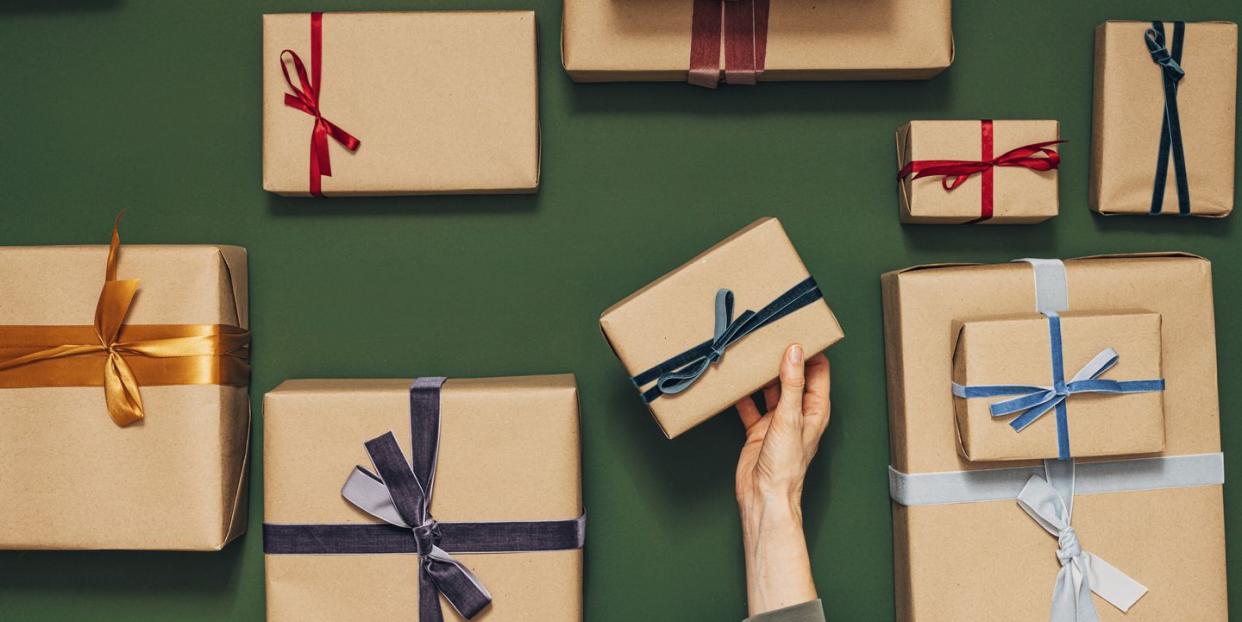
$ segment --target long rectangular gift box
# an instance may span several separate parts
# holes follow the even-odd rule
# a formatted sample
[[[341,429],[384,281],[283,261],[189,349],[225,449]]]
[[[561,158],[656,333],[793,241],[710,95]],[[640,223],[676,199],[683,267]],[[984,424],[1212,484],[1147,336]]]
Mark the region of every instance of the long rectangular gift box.
[[[840,326],[778,220],[762,218],[609,308],[600,317],[602,333],[631,376],[631,381],[668,438],[672,438],[705,421],[776,378],[782,354],[789,345],[799,342],[808,356],[823,350],[844,337]]]
[[[1056,216],[1059,210],[1058,169],[1061,157],[1056,147],[1060,141],[1059,122],[1052,120],[921,120],[911,121],[896,131],[901,222],[929,224],[955,224],[981,222],[992,224],[1023,224],[1036,223]]]
[[[896,609],[898,620],[1001,620],[1032,621],[1089,619],[1091,609],[1104,621],[1227,620],[1221,453],[1211,266],[1205,259],[1183,254],[1105,256],[1062,261],[1034,260],[996,265],[925,266],[890,273],[882,276],[891,440],[890,488],[893,499]],[[1065,428],[1071,438],[1112,435],[1129,413],[1115,412],[1113,429],[1084,420],[1100,411],[1080,406],[1090,397],[1104,403],[1125,396],[1083,394],[1090,386],[1069,387],[1080,366],[1091,348],[1068,343],[1084,336],[1067,322],[1078,314],[1136,318],[1125,310],[1142,310],[1159,316],[1161,375],[1162,385],[1146,387],[1164,398],[1164,450],[1154,454],[1000,462],[974,462],[961,455],[956,427],[953,352],[956,326],[965,319],[1040,313],[1046,331],[1064,313],[1064,362],[1048,395],[1024,388],[1037,401],[1050,400],[1056,408],[1034,424]],[[1144,346],[1119,336],[1105,340],[1122,357],[1151,361]],[[1136,376],[1097,375],[1099,379],[1142,379],[1155,368],[1143,368]]]
[[[1108,215],[1124,214],[1181,215],[1221,218],[1232,212],[1234,196],[1238,40],[1237,25],[1231,22],[1169,22],[1107,21],[1095,29],[1094,112],[1089,204],[1094,211]]]
[[[686,81],[711,88],[723,79],[731,84],[773,80],[815,80],[928,79],[950,66],[954,56],[950,0],[872,0],[846,3],[811,0],[564,0],[562,27],[562,63],[573,80],[584,82],[629,81]]]
[[[264,540],[268,620],[409,620],[429,622],[445,619],[580,621],[582,614],[582,549],[585,525],[581,497],[578,391],[572,375],[484,379],[350,380],[290,380],[265,396],[265,481]]]
[[[109,549],[218,550],[246,530],[246,460],[249,440],[247,276],[246,250],[230,246],[121,246],[115,232],[112,246],[0,247],[0,326],[0,500],[0,549]]]
[[[279,194],[313,196],[533,192],[539,184],[540,158],[535,14],[530,11],[395,12],[266,14],[263,18],[263,189]]]

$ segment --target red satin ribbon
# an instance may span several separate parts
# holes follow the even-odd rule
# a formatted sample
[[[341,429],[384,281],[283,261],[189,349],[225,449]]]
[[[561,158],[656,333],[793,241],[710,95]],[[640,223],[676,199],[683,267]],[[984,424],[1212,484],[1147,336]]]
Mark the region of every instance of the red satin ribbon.
[[[1039,142],[1015,148],[994,158],[994,121],[984,119],[981,123],[981,159],[976,161],[962,160],[921,160],[908,162],[899,172],[898,179],[904,179],[912,174],[914,179],[933,176],[942,176],[942,185],[946,191],[951,191],[962,185],[970,176],[982,173],[981,220],[990,219],[994,213],[994,169],[1000,166],[1025,168],[1037,171],[1046,171],[1058,168],[1060,161],[1059,152],[1048,147],[1065,142],[1061,140]]]
[[[693,7],[690,60],[688,81],[692,84],[714,89],[720,81],[721,46],[723,40],[725,68],[725,81],[731,84],[755,84],[765,67],[769,9],[770,0],[695,0]]]
[[[359,140],[323,117],[319,107],[319,96],[321,84],[322,30],[322,12],[312,12],[311,17],[311,69],[309,78],[301,58],[290,49],[283,50],[280,55],[281,70],[292,93],[286,93],[284,101],[287,106],[303,111],[315,118],[310,145],[310,160],[309,183],[310,193],[314,196],[322,196],[321,176],[332,176],[327,137],[331,137],[351,152],[356,151],[360,144]],[[292,62],[302,88],[295,87],[288,70],[288,61]]]

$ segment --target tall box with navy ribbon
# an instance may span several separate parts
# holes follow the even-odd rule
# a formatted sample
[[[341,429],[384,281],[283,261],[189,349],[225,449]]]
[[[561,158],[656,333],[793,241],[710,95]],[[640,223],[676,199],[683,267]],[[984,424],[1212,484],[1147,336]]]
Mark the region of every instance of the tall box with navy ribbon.
[[[1195,216],[1214,218],[1228,217],[1233,207],[1234,196],[1238,39],[1237,24],[1230,22],[1165,22],[1107,21],[1095,29],[1094,113],[1089,203],[1093,210],[1105,215],[1134,214]]]

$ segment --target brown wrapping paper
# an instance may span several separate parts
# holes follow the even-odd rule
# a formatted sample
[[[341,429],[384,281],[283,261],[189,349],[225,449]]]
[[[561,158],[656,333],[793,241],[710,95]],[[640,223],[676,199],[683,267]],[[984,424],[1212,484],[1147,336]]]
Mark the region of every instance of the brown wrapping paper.
[[[438,521],[507,521],[572,519],[582,515],[579,426],[576,385],[572,375],[485,379],[449,379],[443,387],[439,454],[430,514]],[[364,442],[392,431],[408,457],[410,450],[409,380],[291,380],[279,386],[265,397],[265,523],[368,524],[378,521],[346,502],[340,489],[355,465],[371,466]],[[268,621],[405,620],[418,615],[418,559],[415,555],[384,554],[380,555],[265,555]],[[474,622],[533,621],[578,622],[582,615],[582,550],[541,552],[455,555],[489,590],[494,601]],[[445,620],[462,620],[441,597]]]
[[[1051,350],[1047,317],[1035,313],[1004,318],[992,318],[954,323],[956,337],[953,353],[953,380],[961,386],[1008,385],[1051,386]],[[1160,452],[1164,447],[1163,393],[1159,392],[1123,394],[1078,394],[1068,397],[1070,453],[1074,457],[1111,456]],[[1073,311],[1060,314],[1063,357],[1066,381],[1106,347],[1118,352],[1118,362],[1100,378],[1116,380],[1152,380],[1161,378],[1160,315],[1148,312],[1082,313]],[[975,462],[1053,458],[1058,456],[1055,413],[1050,412],[1019,432],[1009,426],[1017,414],[993,418],[988,406],[1016,396],[990,398],[954,399],[957,429],[963,457]]]
[[[900,222],[930,224],[959,224],[979,220],[982,208],[983,174],[973,174],[960,186],[950,191],[944,189],[940,175],[914,179],[911,175],[899,180]],[[1021,167],[993,167],[993,217],[980,222],[992,224],[1013,224],[1036,223],[1057,216],[1059,208],[1058,170],[1037,171]],[[898,171],[912,161],[939,160],[980,161],[982,150],[981,122],[977,120],[933,120],[910,122],[898,129],[896,135]],[[993,156],[999,156],[1013,149],[1036,143],[1059,140],[1059,122],[1054,120],[995,120],[993,124]]]
[[[735,318],[745,310],[759,310],[810,276],[779,221],[764,217],[606,310],[599,319],[603,334],[631,377],[713,337],[715,293],[725,287],[735,293]],[[648,406],[666,436],[671,439],[733,405],[737,400],[758,390],[776,377],[782,353],[792,343],[800,343],[809,357],[843,338],[843,332],[823,298],[753,332],[730,346],[723,358],[688,389],[679,394],[659,397]]]
[[[323,71],[319,105],[324,117],[359,139],[361,145],[353,154],[329,137],[332,177],[322,177],[324,195],[373,195],[532,192],[538,187],[540,164],[535,17],[532,11],[461,12],[324,13],[323,20]],[[309,13],[263,15],[263,189],[283,195],[308,195],[310,141],[314,117],[284,104],[284,95],[290,91],[281,71],[281,50],[294,50],[311,70]]]
[[[952,373],[953,322],[962,318],[1031,313],[1036,306],[1032,270],[1026,263],[972,266],[930,266],[889,273],[882,278],[885,324],[892,464],[897,471],[914,474],[1039,464],[1035,462],[983,463],[968,461],[957,452],[953,398],[946,385]],[[1051,589],[1058,569],[1056,542],[1011,500],[944,505],[893,506],[897,620],[984,620],[1045,621],[1049,618]],[[1084,546],[1151,589],[1126,615],[1096,597],[1096,608],[1102,621],[1227,620],[1222,486],[1074,496],[1073,524]],[[1165,455],[1212,453],[1221,450],[1210,263],[1194,256],[1171,254],[1103,257],[1066,261],[1070,307],[1073,311],[1110,313],[1125,309],[1146,309],[1161,316],[1161,353],[1165,380]]]
[[[1093,210],[1105,215],[1150,213],[1165,101],[1161,70],[1153,61],[1143,38],[1151,22],[1129,21],[1107,21],[1095,29],[1094,113],[1089,203]],[[1236,24],[1229,22],[1202,22],[1186,24],[1182,65],[1186,73],[1179,83],[1177,101],[1184,143],[1192,215],[1217,218],[1226,216],[1232,211],[1234,194],[1238,38]],[[1174,166],[1169,165],[1162,214],[1177,215],[1179,208]],[[1166,21],[1166,42],[1172,46],[1172,24]]]
[[[248,389],[215,385],[142,386],[145,421],[121,428],[109,417],[102,387],[0,389],[0,414],[5,428],[0,440],[0,549],[111,549],[218,550],[246,530],[245,465],[249,432]],[[122,246],[117,276],[142,280],[128,318],[128,324],[223,324],[247,327],[247,258],[243,248],[224,246]],[[12,295],[0,295],[0,325],[91,325],[104,276],[108,246],[0,247],[0,291]]]
[[[813,80],[928,79],[949,67],[954,57],[950,0],[775,0],[770,3],[766,70],[758,76],[760,81]],[[564,0],[562,27],[562,63],[573,80],[581,82],[632,81],[687,81],[689,67],[693,0]]]

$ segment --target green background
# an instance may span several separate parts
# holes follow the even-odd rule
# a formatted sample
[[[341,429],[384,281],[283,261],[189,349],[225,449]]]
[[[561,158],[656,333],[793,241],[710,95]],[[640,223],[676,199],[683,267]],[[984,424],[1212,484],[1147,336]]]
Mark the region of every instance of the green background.
[[[115,213],[125,207],[124,240],[133,243],[229,243],[250,249],[256,419],[249,534],[219,554],[104,552],[0,552],[0,620],[260,620],[263,616],[261,396],[287,377],[480,376],[574,371],[582,389],[585,500],[589,511],[585,613],[589,620],[737,620],[745,613],[744,578],[731,476],[742,431],[729,412],[672,442],[661,437],[596,328],[600,310],[761,215],[780,216],[847,332],[846,340],[832,349],[834,417],[806,486],[805,512],[817,584],[833,620],[882,620],[893,618],[891,521],[886,479],[888,451],[879,273],[917,263],[1178,249],[1214,259],[1221,379],[1239,376],[1242,326],[1228,310],[1242,308],[1237,216],[1223,221],[1096,217],[1086,209],[1094,25],[1108,18],[1242,19],[1242,6],[1232,0],[956,2],[954,19],[958,59],[946,73],[928,82],[772,84],[709,91],[680,84],[574,85],[558,61],[560,0],[230,2],[148,0],[0,1],[0,244],[105,243]],[[535,8],[539,20],[543,183],[538,195],[308,200],[273,196],[261,190],[260,62],[262,12],[364,9]],[[1060,217],[1039,226],[979,227],[901,226],[897,220],[892,131],[909,118],[1059,118],[1064,138]],[[1233,440],[1242,434],[1242,386],[1221,382],[1222,430],[1230,479],[1242,477]],[[1231,572],[1242,578],[1242,524],[1233,510],[1228,521]],[[0,291],[0,304],[20,303],[22,292]],[[1238,508],[1236,487],[1226,489],[1227,508]],[[1229,589],[1237,603],[1242,579]]]

